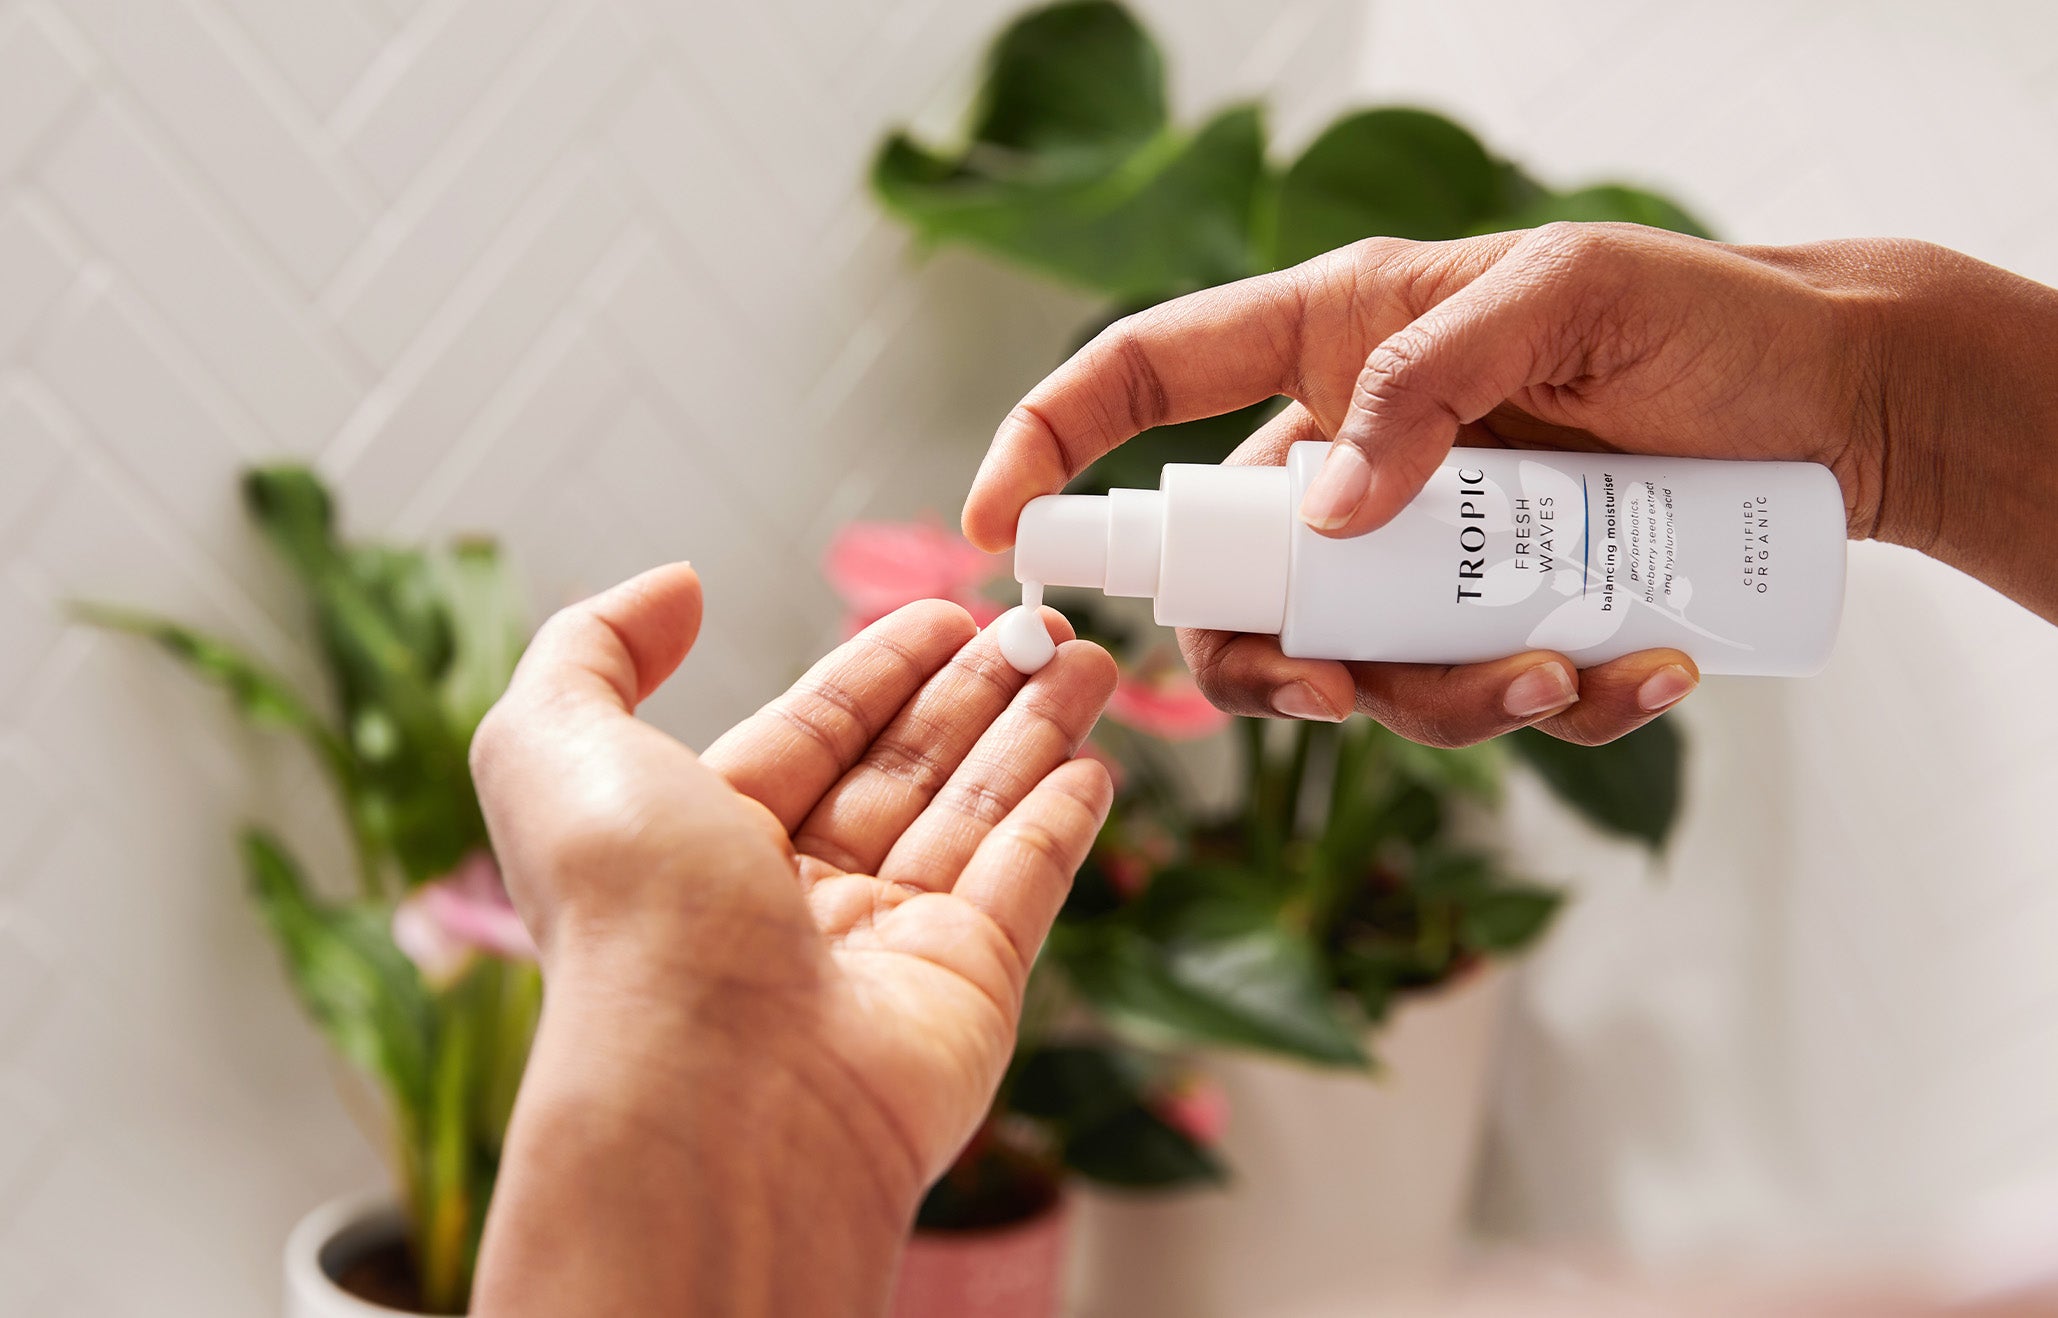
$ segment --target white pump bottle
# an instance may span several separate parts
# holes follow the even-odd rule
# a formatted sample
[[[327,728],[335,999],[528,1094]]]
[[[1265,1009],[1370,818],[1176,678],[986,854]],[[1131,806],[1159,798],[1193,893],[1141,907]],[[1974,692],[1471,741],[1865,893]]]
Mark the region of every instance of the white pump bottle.
[[[1283,468],[1168,463],[1159,490],[1118,489],[1105,496],[1050,495],[1030,501],[1018,522],[1015,573],[1021,582],[1098,588],[1109,595],[1151,597],[1159,624],[1278,635],[1289,657],[1464,664],[1540,648],[1558,650],[1583,667],[1654,646],[1682,649],[1708,674],[1804,675],[1826,664],[1839,624],[1845,575],[1846,515],[1841,489],[1829,469],[1809,463],[1721,461],[1576,453],[1454,449],[1414,500],[1389,524],[1364,536],[1335,540],[1306,529],[1296,513],[1329,445],[1294,444]]]

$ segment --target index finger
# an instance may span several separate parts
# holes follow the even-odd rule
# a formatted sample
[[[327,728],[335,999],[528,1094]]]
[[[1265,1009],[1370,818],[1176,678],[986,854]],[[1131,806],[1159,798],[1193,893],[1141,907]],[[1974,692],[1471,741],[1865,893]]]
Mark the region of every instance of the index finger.
[[[1091,462],[1144,430],[1230,411],[1290,390],[1296,381],[1307,306],[1298,269],[1250,278],[1176,298],[1111,324],[1032,390],[1003,420],[974,480],[963,514],[963,532],[979,548],[995,552],[1012,546],[1020,510],[1031,498],[1058,492]]]

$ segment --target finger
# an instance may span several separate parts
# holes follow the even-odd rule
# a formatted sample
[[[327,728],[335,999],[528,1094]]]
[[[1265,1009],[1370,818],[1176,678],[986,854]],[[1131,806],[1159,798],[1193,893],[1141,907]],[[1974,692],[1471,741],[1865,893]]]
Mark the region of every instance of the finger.
[[[1014,946],[1024,971],[1033,961],[1112,804],[1114,787],[1106,767],[1093,760],[1072,760],[1049,773],[979,842],[953,892],[992,918]]]
[[[1637,729],[1680,702],[1697,688],[1700,678],[1698,667],[1688,655],[1676,650],[1662,649],[1641,652],[1583,670],[1579,678],[1580,698],[1575,705],[1536,724],[1539,729],[1567,741],[1589,746],[1611,741]]]
[[[1398,734],[1427,745],[1446,747],[1467,746],[1562,713],[1582,698],[1579,678],[1568,658],[1546,651],[1534,651],[1500,660],[1462,666],[1362,663],[1348,665],[1357,681],[1358,707]]]
[[[1029,679],[1003,660],[992,628],[968,642],[909,699],[848,772],[823,794],[794,836],[795,849],[845,872],[876,874],[893,843],[922,812]],[[1053,608],[1041,611],[1054,639],[1061,643],[1073,638],[1072,626]]]
[[[1347,665],[1333,661],[1294,659],[1282,655],[1277,636],[1182,628],[1178,634],[1181,650],[1205,697],[1224,712],[1252,717],[1280,717],[1329,722],[1339,722],[1351,713],[1357,700],[1353,677]]]
[[[983,734],[927,806],[894,842],[877,872],[886,881],[940,891],[950,889],[981,841],[1047,775],[1077,752],[1113,692],[1117,674],[1112,656],[1095,644],[1074,640],[1059,647],[1056,657],[1026,684],[1005,711]]]
[[[1565,225],[1539,229],[1515,245],[1504,259],[1379,343],[1367,357],[1333,447],[1302,501],[1301,517],[1313,530],[1335,536],[1358,535],[1384,524],[1416,495],[1450,449],[1458,432],[1528,385],[1562,382],[1579,373],[1581,318],[1576,309],[1609,297],[1616,277],[1603,250],[1609,240],[1589,226]]]
[[[690,564],[678,563],[652,569],[585,600],[560,610],[544,623],[525,650],[501,703],[535,707],[593,703],[622,712],[631,711],[676,670],[696,638],[704,607],[701,584]]]
[[[1286,391],[1296,377],[1304,307],[1300,274],[1291,270],[1257,277],[1175,298],[1110,325],[1037,386],[1005,417],[976,475],[962,517],[966,536],[981,549],[999,551],[1012,545],[1021,508],[1033,497],[1057,492],[1091,462],[1147,428],[1231,411]]]
[[[914,693],[977,632],[974,622],[963,607],[940,599],[909,604],[875,623],[819,661],[783,695],[721,737],[700,757],[737,791],[763,804],[789,832],[798,827],[826,792],[853,766]]]

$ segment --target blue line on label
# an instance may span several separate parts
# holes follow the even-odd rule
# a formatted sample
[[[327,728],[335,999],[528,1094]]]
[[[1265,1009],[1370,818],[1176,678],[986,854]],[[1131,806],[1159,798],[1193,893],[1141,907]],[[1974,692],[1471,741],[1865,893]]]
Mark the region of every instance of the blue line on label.
[[[1586,475],[1582,474],[1582,511],[1583,523],[1582,546],[1582,582],[1581,591],[1582,599],[1587,593],[1590,552],[1590,533],[1591,529],[1590,510],[1590,498],[1588,492]]]

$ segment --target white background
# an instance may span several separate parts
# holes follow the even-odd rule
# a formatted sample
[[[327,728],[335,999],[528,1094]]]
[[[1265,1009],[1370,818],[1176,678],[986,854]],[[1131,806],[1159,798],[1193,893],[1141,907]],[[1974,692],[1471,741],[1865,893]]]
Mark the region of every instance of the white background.
[[[239,520],[231,478],[241,463],[288,454],[315,460],[341,486],[353,527],[405,536],[487,527],[511,543],[543,608],[657,560],[692,556],[710,582],[708,639],[652,717],[702,739],[795,672],[828,635],[831,610],[812,563],[830,528],[849,516],[950,512],[994,420],[1057,354],[1085,307],[957,254],[919,263],[862,193],[864,161],[887,124],[950,111],[1006,5],[986,0],[0,0],[0,1312],[255,1315],[274,1310],[277,1243],[311,1202],[377,1176],[243,899],[230,843],[238,820],[274,817],[332,867],[340,842],[315,778],[293,755],[244,734],[156,657],[63,624],[60,601],[82,595],[143,603],[229,633],[306,680],[291,597]],[[1585,897],[1526,976],[1505,1067],[1486,1207],[1496,1229],[1522,1239],[1580,1237],[1648,1258],[1803,1249],[1877,1253],[1937,1240],[1982,1197],[2018,1177],[2058,1174],[2058,883],[2047,809],[2058,781],[2058,634],[1952,575],[1888,551],[1857,551],[1843,650],[1820,680],[1714,688],[1695,699],[1692,809],[1663,873],[1574,833],[1531,791],[1516,794],[1513,825],[1537,874],[1580,877]],[[2051,281],[2058,266],[2058,15],[2038,5],[1162,2],[1145,6],[1168,47],[1182,109],[1264,92],[1289,142],[1356,98],[1438,104],[1552,182],[1620,175],[1672,189],[1732,238],[1770,242],[1879,231],[1934,238]]]

